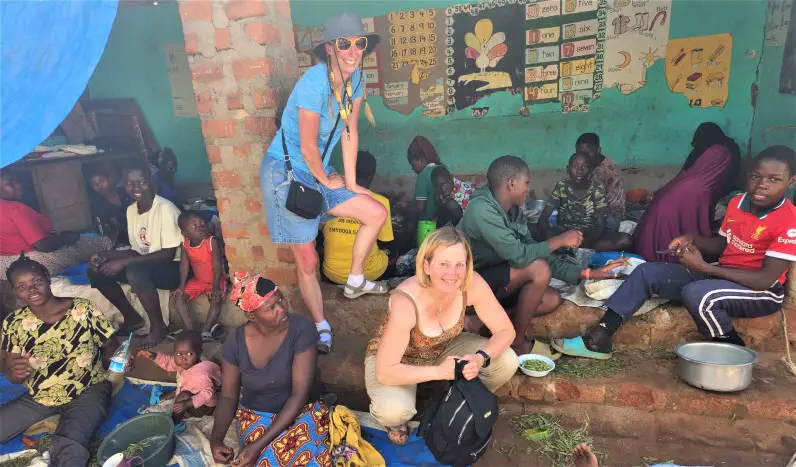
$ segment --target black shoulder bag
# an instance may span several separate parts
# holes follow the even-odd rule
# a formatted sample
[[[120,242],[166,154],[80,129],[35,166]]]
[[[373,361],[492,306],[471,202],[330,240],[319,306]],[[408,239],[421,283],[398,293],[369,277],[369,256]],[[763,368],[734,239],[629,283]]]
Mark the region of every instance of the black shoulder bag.
[[[282,141],[285,165],[290,183],[286,203],[287,210],[305,219],[315,219],[320,215],[323,204],[323,198],[320,192],[299,182],[294,179],[292,166],[286,145],[283,127],[282,132]],[[333,135],[334,135],[340,119],[340,114],[338,113],[337,119],[333,128],[329,135],[324,151],[321,157],[322,161],[329,148]]]

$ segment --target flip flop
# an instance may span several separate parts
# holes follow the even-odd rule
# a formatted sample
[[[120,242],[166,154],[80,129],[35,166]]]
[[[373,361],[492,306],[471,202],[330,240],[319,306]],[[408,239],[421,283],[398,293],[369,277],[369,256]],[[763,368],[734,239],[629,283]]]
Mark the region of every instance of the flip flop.
[[[347,284],[344,287],[344,296],[350,299],[354,299],[367,294],[385,294],[389,292],[389,287],[386,281],[376,281],[373,288],[367,290],[364,288],[367,281],[363,281],[361,285],[355,287]]]
[[[317,344],[317,348],[319,353],[325,355],[329,353],[331,349],[331,344],[321,340],[319,340]],[[325,329],[318,330],[319,335],[326,334],[332,335],[331,330]]]
[[[602,360],[607,360],[611,358],[611,353],[602,353],[589,350],[585,345],[582,336],[578,336],[580,337],[561,339],[554,339],[551,343],[552,347],[563,354],[571,356],[588,358]]]
[[[554,361],[558,360],[561,357],[562,353],[552,351],[550,344],[535,339],[533,347],[530,353],[544,356],[549,358]]]

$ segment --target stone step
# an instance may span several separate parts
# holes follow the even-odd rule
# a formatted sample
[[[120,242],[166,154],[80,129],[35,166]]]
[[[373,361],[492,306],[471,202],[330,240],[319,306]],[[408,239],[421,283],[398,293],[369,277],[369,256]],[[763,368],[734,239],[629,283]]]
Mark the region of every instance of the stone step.
[[[613,376],[578,380],[567,379],[552,373],[544,378],[533,378],[518,374],[498,391],[499,396],[521,402],[555,407],[569,403],[590,404],[618,408],[632,408],[648,412],[685,414],[720,419],[724,424],[740,420],[767,420],[790,424],[796,431],[796,377],[787,372],[780,353],[763,352],[754,370],[754,379],[750,387],[740,393],[716,393],[695,389],[678,379],[676,356],[655,352],[656,357],[645,360],[637,358],[634,363]],[[367,410],[368,401],[364,381],[364,359],[367,340],[361,336],[337,335],[332,353],[318,358],[320,379],[328,389],[338,394],[342,402],[358,410]],[[636,349],[629,353],[642,358],[650,353]],[[624,358],[622,351],[615,358]]]
[[[669,302],[645,315],[633,318],[619,330],[616,336],[616,343],[642,348],[653,347],[671,347],[682,342],[699,340],[700,336],[692,318],[685,308]],[[354,300],[346,299],[340,289],[329,284],[322,284],[325,309],[328,319],[337,333],[356,334],[371,337],[375,335],[387,311],[388,295],[367,295]],[[601,309],[590,307],[581,307],[565,300],[555,312],[533,320],[531,334],[536,337],[549,338],[570,337],[581,335],[586,329],[599,321],[603,314]],[[784,335],[780,312],[766,317],[751,319],[732,319],[736,328],[751,348],[764,351],[779,351],[785,348]],[[787,303],[786,307],[791,341],[796,345],[796,306]],[[301,309],[301,296],[297,292],[291,299],[294,309]]]
[[[615,342],[641,348],[654,347],[671,347],[682,342],[699,340],[700,336],[690,315],[682,306],[671,303],[659,307],[645,315],[633,318],[619,330]],[[389,295],[368,295],[352,300],[344,297],[341,289],[329,283],[322,283],[321,287],[324,300],[324,310],[336,334],[359,335],[369,338],[375,335],[387,311]],[[571,337],[581,334],[601,318],[603,311],[597,308],[579,306],[565,300],[555,312],[533,320],[531,334],[536,337],[548,338]],[[780,351],[785,349],[784,335],[780,312],[766,317],[751,319],[733,319],[734,325],[750,347],[762,351]],[[244,314],[230,301],[226,300],[219,319],[225,327],[237,327],[245,322]],[[209,307],[205,297],[201,296],[190,303],[192,316],[199,322],[204,322]],[[796,303],[787,302],[786,307],[791,341],[796,347]],[[289,293],[292,311],[310,316],[297,288]],[[175,324],[181,322],[172,303],[170,317]]]
[[[651,412],[688,414],[720,419],[724,424],[737,420],[767,420],[780,421],[796,427],[796,392],[792,391],[796,383],[796,376],[789,373],[781,359],[782,354],[763,352],[755,366],[753,381],[746,390],[736,393],[716,393],[702,390],[689,386],[678,378],[677,358],[672,355],[643,361],[622,370],[614,376],[590,378],[578,381],[558,376],[555,371],[545,378],[533,378],[518,374],[499,390],[498,394],[524,401],[553,406],[564,403],[583,403],[622,408],[628,407]]]

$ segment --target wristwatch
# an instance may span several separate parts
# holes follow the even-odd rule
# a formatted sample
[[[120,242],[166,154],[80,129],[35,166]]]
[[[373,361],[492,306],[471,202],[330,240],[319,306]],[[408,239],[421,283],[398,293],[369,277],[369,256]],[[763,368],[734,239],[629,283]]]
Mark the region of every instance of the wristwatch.
[[[491,357],[485,352],[486,351],[480,350],[476,352],[477,355],[481,355],[484,359],[484,362],[482,366],[483,368],[487,368],[490,365],[491,361]]]

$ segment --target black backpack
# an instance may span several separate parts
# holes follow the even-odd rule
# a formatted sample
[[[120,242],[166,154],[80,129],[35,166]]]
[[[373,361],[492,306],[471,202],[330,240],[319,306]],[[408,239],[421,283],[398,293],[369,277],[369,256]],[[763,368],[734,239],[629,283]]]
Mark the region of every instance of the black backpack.
[[[447,391],[439,396],[424,413],[419,428],[419,435],[424,438],[429,449],[439,463],[451,465],[472,465],[485,453],[491,439],[493,427],[498,419],[499,411],[497,397],[486,388],[479,378],[466,381],[461,373],[467,361],[458,360],[456,364],[456,378],[450,385]]]

